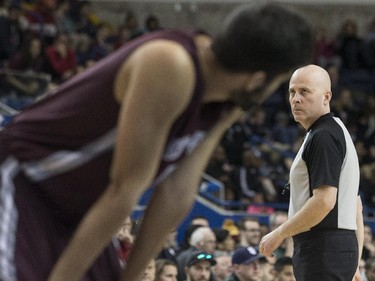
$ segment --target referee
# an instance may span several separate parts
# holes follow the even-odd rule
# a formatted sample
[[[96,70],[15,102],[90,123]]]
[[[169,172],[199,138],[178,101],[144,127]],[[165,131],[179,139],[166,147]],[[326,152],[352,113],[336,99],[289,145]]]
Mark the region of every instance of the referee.
[[[270,256],[286,237],[293,236],[294,246],[293,263],[294,273],[298,281],[330,281],[337,280],[344,281],[361,280],[357,269],[363,243],[363,223],[361,199],[358,195],[359,181],[359,164],[355,148],[350,135],[342,121],[331,113],[329,103],[332,96],[330,78],[327,72],[321,67],[314,65],[308,65],[295,71],[291,78],[289,86],[289,99],[293,116],[307,131],[304,141],[291,167],[290,174],[290,194],[289,219],[277,229],[262,238],[260,245],[260,250],[265,256]]]

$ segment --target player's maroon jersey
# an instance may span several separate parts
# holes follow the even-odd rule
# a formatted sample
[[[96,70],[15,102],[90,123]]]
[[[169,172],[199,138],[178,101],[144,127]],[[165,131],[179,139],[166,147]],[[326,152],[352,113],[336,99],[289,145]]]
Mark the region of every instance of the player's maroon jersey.
[[[191,56],[194,63],[196,75],[196,85],[190,103],[172,127],[154,185],[160,182],[173,171],[180,160],[197,146],[204,136],[206,131],[213,125],[230,104],[215,104],[201,105],[203,83],[194,38],[198,31],[166,30],[143,36],[128,43],[84,72],[63,83],[58,89],[19,114],[8,127],[0,133],[0,156],[3,161],[2,170],[2,182],[0,198],[1,216],[8,218],[14,216],[14,225],[4,230],[0,230],[0,256],[7,252],[7,257],[0,258],[0,279],[9,280],[45,280],[51,266],[68,240],[78,222],[104,190],[109,182],[109,172],[117,129],[117,123],[120,106],[114,98],[114,80],[121,65],[137,47],[149,41],[163,39],[172,40],[181,44]],[[112,261],[104,255],[110,255],[111,251],[100,256],[108,273],[103,269],[95,271],[95,266],[88,274],[101,276],[87,280],[113,280],[111,276],[116,270],[105,264]],[[40,269],[31,269],[30,264],[39,264]],[[1,240],[14,242],[2,245]],[[3,271],[4,264],[9,264],[9,268]],[[16,204],[4,204],[9,201]],[[14,279],[16,272],[19,279]],[[25,240],[25,232],[29,238]],[[35,258],[31,257],[34,250]]]

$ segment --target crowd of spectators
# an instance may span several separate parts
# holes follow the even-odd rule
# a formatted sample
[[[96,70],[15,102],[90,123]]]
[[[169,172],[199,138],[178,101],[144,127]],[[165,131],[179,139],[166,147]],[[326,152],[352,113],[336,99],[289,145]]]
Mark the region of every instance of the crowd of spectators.
[[[118,48],[123,44],[138,36],[161,28],[159,19],[153,15],[149,15],[142,25],[136,15],[130,11],[125,15],[122,23],[115,26],[103,20],[97,15],[89,1],[71,0],[0,0],[0,101],[11,106],[17,110],[21,110],[32,102],[39,96],[92,65]]]
[[[100,18],[89,1],[69,0],[0,0],[0,101],[20,111],[45,93],[98,61],[134,38],[162,28],[159,18],[150,14],[142,24],[135,13],[128,11],[120,25],[114,26]],[[272,208],[258,207],[265,203],[286,203],[289,199],[283,188],[288,182],[288,174],[291,163],[302,142],[305,132],[292,118],[289,110],[287,84],[286,82],[261,106],[256,107],[228,130],[209,162],[206,173],[222,183],[225,191],[225,200],[244,203],[240,206],[251,214],[266,212],[272,216],[278,213]],[[350,131],[358,153],[361,171],[360,191],[366,208],[375,208],[375,20],[370,22],[366,35],[359,36],[356,21],[350,19],[342,21],[342,27],[335,36],[328,36],[325,27],[316,26],[314,63],[324,67],[331,75],[333,96],[331,111],[342,120]],[[157,272],[162,273],[165,266],[177,265],[179,279],[184,277],[182,258],[185,252],[185,262],[193,251],[198,249],[214,253],[218,263],[212,268],[217,281],[225,280],[230,267],[228,256],[239,246],[257,246],[263,232],[268,232],[270,225],[264,230],[253,218],[232,225],[227,229],[210,229],[208,221],[199,232],[193,223],[187,234],[185,245],[177,245],[175,241],[176,231],[171,232],[158,259],[169,260],[174,264],[156,261]],[[119,234],[119,259],[125,263],[133,241],[131,222],[127,221]],[[370,227],[365,241],[364,262],[375,256],[375,250]],[[290,243],[285,241],[279,257],[290,254]],[[273,261],[260,261],[260,267],[275,270]],[[208,234],[211,241],[203,241]],[[362,268],[372,268],[368,264]]]
[[[284,240],[282,244],[274,253],[273,257],[265,257],[259,254],[258,246],[262,236],[271,231],[287,220],[287,213],[283,211],[277,211],[270,215],[269,223],[263,226],[255,216],[248,215],[230,224],[224,223],[218,227],[211,227],[209,219],[203,216],[192,217],[184,233],[184,239],[180,242],[176,240],[177,230],[173,229],[166,239],[162,249],[151,261],[143,274],[142,281],[192,281],[196,280],[213,281],[230,281],[234,280],[249,281],[296,281],[292,266],[293,244],[291,238]],[[132,243],[136,239],[140,221],[132,220],[128,217],[114,239],[114,245],[117,250],[121,264],[125,266],[132,249]],[[359,268],[361,273],[362,281],[375,281],[375,246],[372,232],[369,225],[365,225],[363,252]],[[192,269],[191,258],[196,258],[199,254],[202,260],[207,256],[209,260],[214,259],[209,268]],[[193,271],[200,271],[199,275]]]
[[[154,15],[148,15],[142,25],[136,14],[130,11],[124,15],[123,22],[116,27],[102,20],[97,14],[89,1],[69,0],[0,0],[0,100],[18,110],[22,109],[48,90],[89,67],[118,48],[123,44],[145,33],[154,31],[162,28],[159,18]],[[264,104],[254,109],[228,131],[213,156],[207,168],[207,174],[221,181],[225,187],[225,200],[240,202],[247,206],[252,203],[288,202],[288,194],[282,194],[283,188],[288,181],[288,173],[292,159],[298,149],[305,132],[292,120],[287,99],[287,82]],[[324,27],[317,25],[314,53],[314,63],[326,68],[331,75],[333,92],[332,111],[342,119],[351,132],[358,151],[361,167],[361,184],[360,188],[366,207],[375,207],[375,194],[373,190],[375,179],[375,79],[375,20],[369,24],[368,31],[363,37],[358,35],[357,26],[355,20],[344,20],[336,36],[328,37]],[[259,211],[251,204],[251,211]]]

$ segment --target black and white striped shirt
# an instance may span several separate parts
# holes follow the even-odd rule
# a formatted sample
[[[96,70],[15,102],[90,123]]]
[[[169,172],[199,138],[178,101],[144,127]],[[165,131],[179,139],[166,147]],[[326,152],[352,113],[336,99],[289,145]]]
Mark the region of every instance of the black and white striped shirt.
[[[304,141],[291,167],[290,174],[290,194],[289,217],[293,216],[305,205],[307,201],[312,195],[313,190],[321,186],[326,185],[332,186],[338,188],[337,199],[334,209],[317,225],[312,229],[343,229],[356,230],[357,197],[359,186],[359,179],[360,175],[358,157],[351,137],[345,126],[339,118],[335,117],[330,113],[322,116],[309,128]]]

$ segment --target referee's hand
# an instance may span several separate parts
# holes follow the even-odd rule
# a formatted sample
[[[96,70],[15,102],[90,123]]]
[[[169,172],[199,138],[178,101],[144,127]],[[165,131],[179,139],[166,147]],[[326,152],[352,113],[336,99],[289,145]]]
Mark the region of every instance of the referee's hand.
[[[358,267],[352,281],[362,281],[361,275],[359,269]]]
[[[273,255],[273,251],[277,249],[281,244],[285,238],[279,233],[278,229],[277,229],[273,231],[264,236],[261,240],[259,246],[259,250],[261,254],[267,257],[272,257]]]

